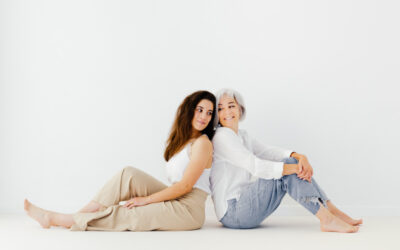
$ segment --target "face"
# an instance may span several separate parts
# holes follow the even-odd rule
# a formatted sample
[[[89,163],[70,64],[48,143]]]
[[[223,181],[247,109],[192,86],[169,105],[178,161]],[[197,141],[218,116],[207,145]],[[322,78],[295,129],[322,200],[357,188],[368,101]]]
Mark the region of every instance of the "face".
[[[238,127],[238,125],[240,117],[240,108],[235,99],[232,97],[225,95],[223,95],[220,99],[218,105],[218,111],[219,121],[222,126],[234,129]]]
[[[213,104],[210,100],[204,99],[203,99],[197,104],[192,122],[192,124],[193,128],[199,131],[201,131],[205,129],[211,120],[212,119],[213,109]]]

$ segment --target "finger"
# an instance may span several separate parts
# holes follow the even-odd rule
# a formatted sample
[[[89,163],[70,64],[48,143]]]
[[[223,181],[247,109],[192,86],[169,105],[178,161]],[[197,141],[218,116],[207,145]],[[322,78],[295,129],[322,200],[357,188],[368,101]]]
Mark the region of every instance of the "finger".
[[[124,207],[128,207],[131,203],[130,199],[129,201],[127,201],[124,205]]]
[[[298,176],[299,179],[304,180],[305,179],[304,176]]]
[[[310,172],[310,171],[307,167],[305,171],[305,176],[308,176]]]
[[[306,176],[306,172],[307,171],[303,170],[302,173],[299,174],[300,177],[303,178]]]
[[[309,173],[307,177],[310,181],[311,183],[312,173],[312,168],[309,172]]]
[[[298,170],[300,174],[302,174],[304,170],[304,166],[300,163],[298,165]]]
[[[302,176],[303,179],[307,180],[309,175],[308,172],[305,172]]]
[[[129,208],[130,208],[134,202],[132,199],[128,201],[127,200],[126,207]]]

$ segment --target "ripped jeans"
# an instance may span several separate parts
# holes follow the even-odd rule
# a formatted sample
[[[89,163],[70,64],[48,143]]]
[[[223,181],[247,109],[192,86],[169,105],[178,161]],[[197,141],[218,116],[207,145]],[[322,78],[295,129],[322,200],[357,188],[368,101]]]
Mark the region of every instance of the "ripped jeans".
[[[327,197],[313,178],[311,183],[305,180],[298,178],[296,174],[283,176],[281,179],[273,179],[269,180],[260,178],[256,181],[242,188],[239,200],[234,199],[228,200],[228,209],[224,216],[220,221],[225,227],[243,229],[257,227],[263,220],[275,211],[280,204],[283,197],[287,193],[310,212],[315,215],[320,207],[319,200],[326,208]],[[294,158],[285,158],[284,163],[289,164],[295,164],[299,162]]]

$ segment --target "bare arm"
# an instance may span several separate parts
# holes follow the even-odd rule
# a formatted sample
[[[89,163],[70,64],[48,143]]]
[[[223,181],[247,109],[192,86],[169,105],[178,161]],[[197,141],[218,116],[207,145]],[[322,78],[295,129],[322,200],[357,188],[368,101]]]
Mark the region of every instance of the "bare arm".
[[[181,180],[165,189],[153,194],[146,197],[136,197],[128,201],[124,206],[130,208],[136,206],[140,206],[152,203],[163,202],[161,201],[171,200],[179,197],[190,192],[197,181],[207,166],[207,164],[212,157],[213,150],[211,141],[206,137],[202,136],[195,141],[192,146],[191,151],[191,156],[190,161],[187,167]]]

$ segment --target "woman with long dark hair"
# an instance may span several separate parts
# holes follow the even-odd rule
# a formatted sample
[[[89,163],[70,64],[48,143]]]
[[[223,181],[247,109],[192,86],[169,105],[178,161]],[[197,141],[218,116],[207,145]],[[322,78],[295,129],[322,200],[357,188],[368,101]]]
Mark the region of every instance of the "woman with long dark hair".
[[[139,169],[131,167],[125,167],[109,180],[88,204],[78,212],[74,214],[63,214],[42,209],[34,205],[25,199],[24,208],[28,215],[40,223],[43,228],[49,228],[53,226],[61,226],[74,231],[85,230],[120,231],[180,230],[190,230],[202,228],[205,217],[205,199],[210,192],[209,185],[209,176],[212,163],[212,145],[211,140],[214,134],[213,125],[215,114],[216,99],[214,95],[207,91],[197,91],[186,97],[179,107],[168,139],[164,157],[167,162],[166,166],[168,179],[172,185],[167,186]],[[126,201],[124,205],[118,205],[122,201]]]

